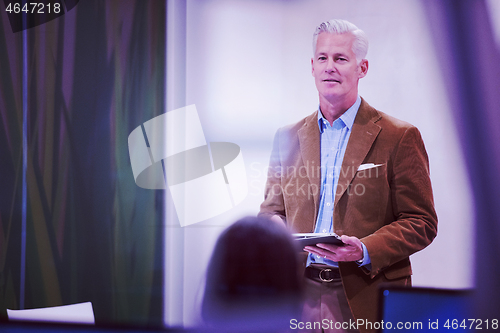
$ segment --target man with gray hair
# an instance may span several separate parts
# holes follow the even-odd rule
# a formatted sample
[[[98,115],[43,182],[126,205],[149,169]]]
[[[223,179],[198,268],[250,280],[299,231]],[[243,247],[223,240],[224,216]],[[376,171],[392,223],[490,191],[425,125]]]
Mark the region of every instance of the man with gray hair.
[[[313,44],[312,72],[319,95],[319,109],[299,122],[279,129],[275,135],[264,199],[259,215],[266,216],[298,233],[335,233],[341,236],[343,245],[319,244],[305,247],[303,252],[305,296],[302,318],[291,321],[291,328],[314,332],[368,332],[378,329],[377,319],[378,287],[382,284],[410,287],[412,274],[409,256],[430,244],[437,234],[437,218],[434,208],[427,153],[417,128],[373,108],[358,95],[358,80],[366,76],[368,69],[367,53],[368,43],[365,33],[351,23],[343,20],[330,20],[319,25],[314,33]]]

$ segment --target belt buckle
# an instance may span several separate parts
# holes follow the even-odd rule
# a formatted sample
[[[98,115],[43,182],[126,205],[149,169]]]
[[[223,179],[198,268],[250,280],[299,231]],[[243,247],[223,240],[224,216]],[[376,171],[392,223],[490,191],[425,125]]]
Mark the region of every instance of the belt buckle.
[[[319,273],[319,279],[323,282],[331,282],[335,279],[332,278],[328,279],[323,278],[322,275],[323,272],[329,272],[333,271],[329,268],[325,268],[327,269],[322,269]]]

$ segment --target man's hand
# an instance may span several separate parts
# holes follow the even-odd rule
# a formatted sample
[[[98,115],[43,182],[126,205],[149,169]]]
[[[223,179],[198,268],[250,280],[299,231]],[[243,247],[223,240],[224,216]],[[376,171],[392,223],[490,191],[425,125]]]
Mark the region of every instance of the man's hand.
[[[313,254],[318,255],[326,259],[338,262],[347,261],[355,261],[363,259],[363,254],[362,243],[357,237],[351,236],[342,235],[341,238],[342,242],[346,245],[340,246],[320,243],[315,246],[306,246],[304,250]]]

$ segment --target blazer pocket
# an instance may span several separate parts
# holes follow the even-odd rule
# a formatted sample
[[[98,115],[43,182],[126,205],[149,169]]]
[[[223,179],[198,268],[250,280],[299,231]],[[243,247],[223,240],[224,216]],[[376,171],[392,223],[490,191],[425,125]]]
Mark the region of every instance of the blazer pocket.
[[[377,179],[382,176],[385,176],[386,170],[386,163],[377,164],[373,163],[364,163],[359,166],[357,171],[355,177],[360,178]]]
[[[383,164],[378,166],[371,168],[361,170],[356,173],[351,185],[350,191],[355,193],[354,194],[362,196],[364,200],[377,200],[382,199],[378,196],[386,194],[387,196],[388,192],[389,184],[387,179],[386,164]]]
[[[345,218],[356,220],[360,220],[364,221],[363,223],[371,226],[366,231],[365,235],[371,233],[379,228],[383,220],[389,198],[390,191],[387,179],[386,164],[375,167],[358,171],[352,181],[344,192],[343,197],[339,203],[339,213],[344,213],[349,215]],[[358,215],[353,215],[354,211]]]

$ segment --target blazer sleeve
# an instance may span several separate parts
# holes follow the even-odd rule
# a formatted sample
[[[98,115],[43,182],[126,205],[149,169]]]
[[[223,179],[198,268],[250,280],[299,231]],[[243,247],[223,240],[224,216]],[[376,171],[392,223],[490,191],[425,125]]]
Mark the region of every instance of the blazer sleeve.
[[[286,222],[285,205],[281,183],[282,167],[280,149],[280,136],[282,129],[279,129],[274,136],[273,147],[269,164],[267,179],[264,194],[264,200],[260,207],[259,217],[265,217],[270,218],[274,215],[278,215],[282,220]]]
[[[406,258],[430,244],[437,234],[437,218],[434,206],[429,171],[428,157],[420,134],[417,128],[412,126],[405,131],[395,148],[393,154],[390,178],[390,191],[393,215],[395,220],[385,225],[373,233],[361,239],[367,248],[371,259],[371,277],[375,276],[384,269]]]

